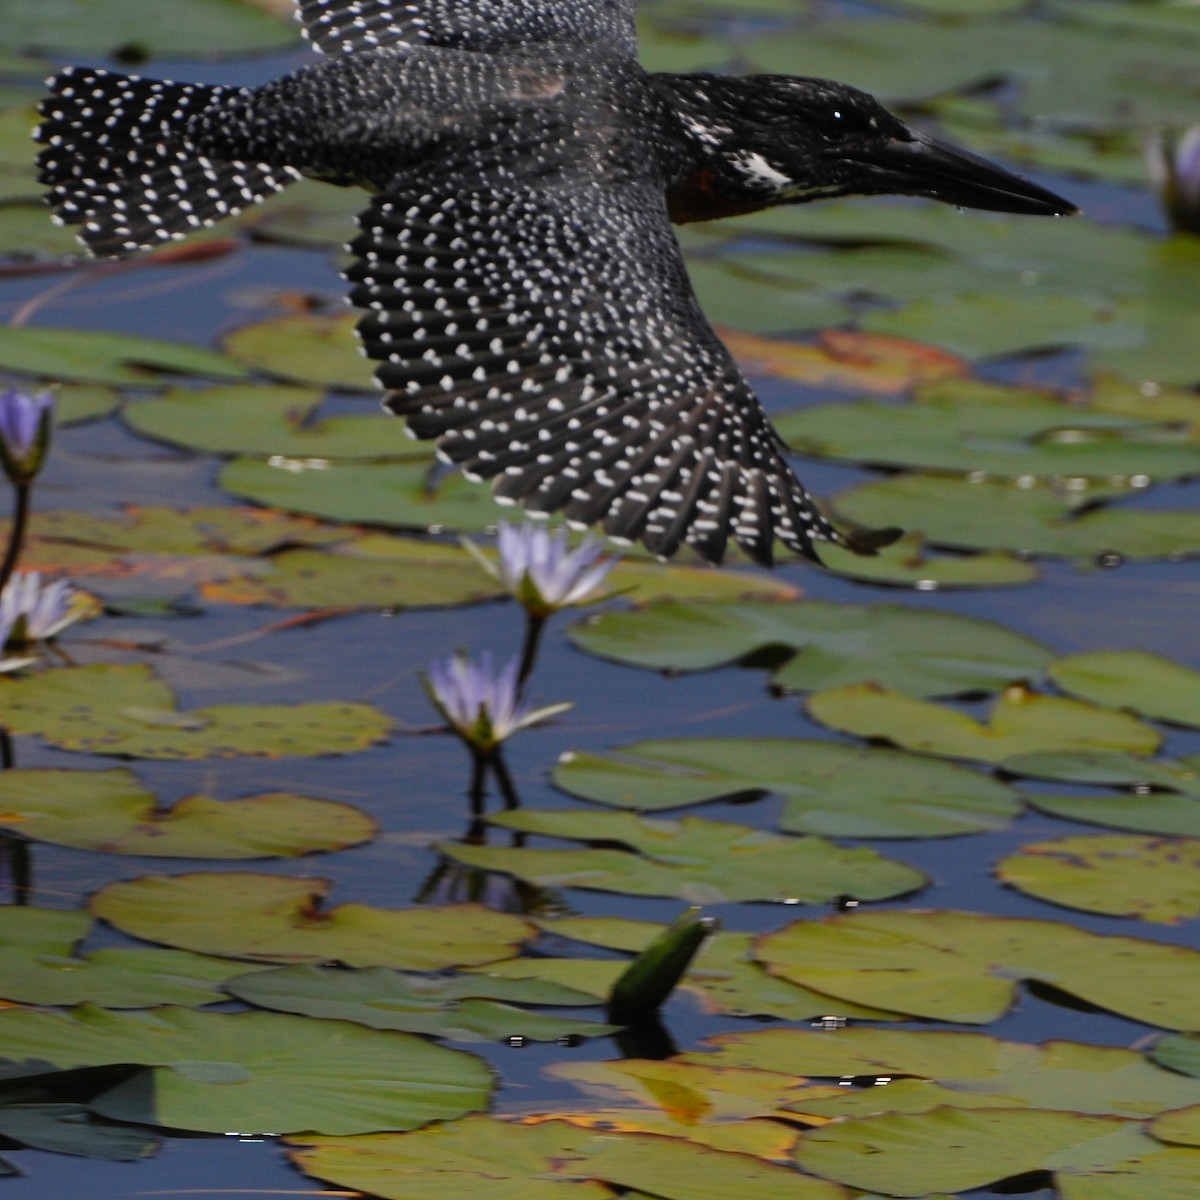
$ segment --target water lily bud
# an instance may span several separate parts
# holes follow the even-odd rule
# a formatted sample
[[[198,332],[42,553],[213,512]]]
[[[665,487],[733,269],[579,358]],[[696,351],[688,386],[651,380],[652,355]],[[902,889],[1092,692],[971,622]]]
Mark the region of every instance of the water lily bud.
[[[637,956],[613,986],[608,1005],[608,1016],[613,1023],[627,1024],[647,1016],[656,1011],[672,992],[707,936],[719,927],[716,918],[699,918],[700,908],[691,907]]]
[[[47,392],[31,394],[14,389],[0,391],[0,464],[13,484],[27,484],[35,478],[44,462],[51,438],[54,402],[54,394]]]
[[[1194,125],[1185,130],[1158,134],[1146,147],[1146,162],[1151,178],[1159,193],[1169,221],[1175,231],[1200,235],[1200,125]]]

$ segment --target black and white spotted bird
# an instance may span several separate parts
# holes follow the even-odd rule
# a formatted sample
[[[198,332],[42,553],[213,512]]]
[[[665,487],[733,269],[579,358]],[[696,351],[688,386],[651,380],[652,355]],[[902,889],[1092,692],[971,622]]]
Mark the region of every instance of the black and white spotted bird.
[[[126,256],[225,218],[306,176],[370,191],[352,248],[351,300],[366,311],[357,326],[391,410],[471,477],[491,480],[497,497],[672,554],[685,542],[706,559],[720,561],[730,536],[754,559],[769,565],[776,540],[811,559],[822,539],[869,553],[897,534],[840,532],[819,512],[783,457],[785,450],[750,387],[697,305],[671,225],[829,197],[885,193],[924,196],[961,206],[1034,214],[1069,214],[1071,203],[998,167],[912,129],[861,91],[830,81],[793,77],[647,73],[637,61],[634,0],[298,0],[299,18],[322,59],[256,89],[168,83],[78,67],[61,72],[41,108],[39,167],[53,210],[97,256]]]

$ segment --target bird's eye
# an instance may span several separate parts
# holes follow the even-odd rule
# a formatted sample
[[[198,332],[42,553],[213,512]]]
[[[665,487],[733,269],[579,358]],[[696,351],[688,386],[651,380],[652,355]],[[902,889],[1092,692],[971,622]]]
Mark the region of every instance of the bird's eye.
[[[845,105],[837,105],[826,109],[816,121],[821,132],[829,141],[838,141],[845,137],[869,132],[873,120]]]

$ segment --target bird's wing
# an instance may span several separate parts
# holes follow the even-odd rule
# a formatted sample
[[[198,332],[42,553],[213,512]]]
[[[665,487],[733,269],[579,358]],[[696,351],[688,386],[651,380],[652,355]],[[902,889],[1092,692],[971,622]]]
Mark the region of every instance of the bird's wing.
[[[636,55],[635,0],[297,0],[299,17],[310,40],[322,52],[332,55],[401,43],[484,50],[549,41],[604,41],[610,48]]]
[[[393,411],[406,417],[415,436],[436,439],[441,454],[473,476],[492,479],[496,496],[540,513],[562,512],[572,522],[601,525],[610,536],[639,541],[662,556],[687,543],[706,559],[719,561],[730,535],[756,560],[770,564],[775,539],[812,558],[814,539],[871,548],[840,533],[820,514],[781,455],[781,444],[751,389],[697,306],[670,223],[661,185],[599,168],[587,155],[568,163],[559,138],[538,139],[538,168],[443,159],[400,177],[358,218],[361,232],[350,248],[358,260],[347,272],[354,303],[368,310],[358,327]]]

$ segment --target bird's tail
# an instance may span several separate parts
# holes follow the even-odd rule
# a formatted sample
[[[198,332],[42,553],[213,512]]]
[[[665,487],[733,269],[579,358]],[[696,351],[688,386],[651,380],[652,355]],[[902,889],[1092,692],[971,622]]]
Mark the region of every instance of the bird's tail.
[[[42,119],[33,136],[43,147],[38,156],[39,181],[48,187],[47,198],[59,223],[79,226],[78,237],[95,255],[119,258],[175,239],[234,214],[276,192],[300,176],[290,168],[224,160],[205,155],[188,136],[193,119],[245,96],[245,89],[154,81],[90,68],[68,68],[49,81],[51,93],[38,108]]]

